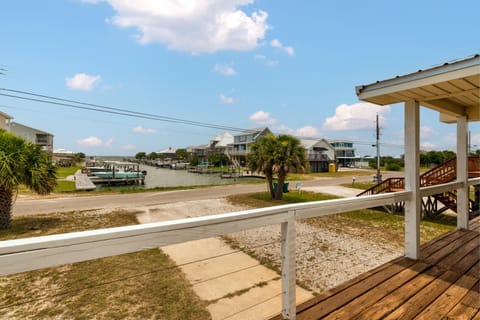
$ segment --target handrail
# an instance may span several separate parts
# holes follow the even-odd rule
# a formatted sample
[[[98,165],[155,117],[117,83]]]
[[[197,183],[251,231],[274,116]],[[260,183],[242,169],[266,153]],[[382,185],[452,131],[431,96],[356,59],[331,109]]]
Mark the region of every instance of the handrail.
[[[424,187],[433,186],[450,182],[456,178],[456,156],[439,165],[423,173],[420,177],[420,187]],[[357,196],[370,195],[386,192],[390,192],[394,189],[404,189],[404,178],[401,177],[397,178],[389,178],[376,185],[369,188],[358,194]],[[468,172],[480,172],[480,157],[474,156],[468,156]],[[393,185],[394,181],[398,183],[397,185]]]

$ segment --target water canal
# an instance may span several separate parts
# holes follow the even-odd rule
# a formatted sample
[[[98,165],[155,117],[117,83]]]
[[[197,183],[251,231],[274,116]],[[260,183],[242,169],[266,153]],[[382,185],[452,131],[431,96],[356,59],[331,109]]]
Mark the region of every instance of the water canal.
[[[161,187],[195,186],[210,185],[220,185],[240,183],[246,183],[260,180],[257,178],[237,178],[223,179],[220,174],[207,174],[191,173],[186,170],[175,170],[164,168],[158,168],[144,165],[140,165],[140,171],[146,170],[147,174],[145,178],[145,184],[140,186],[131,186],[135,188],[145,188],[147,189]],[[108,188],[117,188],[114,186],[103,185],[98,185],[97,189]],[[125,188],[125,186],[117,186],[120,188]]]

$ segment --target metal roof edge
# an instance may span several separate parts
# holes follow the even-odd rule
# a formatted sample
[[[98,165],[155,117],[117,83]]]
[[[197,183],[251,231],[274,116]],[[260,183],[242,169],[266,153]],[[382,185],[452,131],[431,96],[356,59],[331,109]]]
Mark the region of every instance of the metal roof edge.
[[[459,70],[476,66],[480,66],[480,54],[476,54],[471,57],[462,60],[451,62],[453,63],[447,63],[424,70],[419,70],[416,72],[380,81],[375,82],[367,85],[359,85],[355,87],[356,93],[358,97],[363,93],[384,88],[402,84],[413,81],[420,80],[426,78]]]

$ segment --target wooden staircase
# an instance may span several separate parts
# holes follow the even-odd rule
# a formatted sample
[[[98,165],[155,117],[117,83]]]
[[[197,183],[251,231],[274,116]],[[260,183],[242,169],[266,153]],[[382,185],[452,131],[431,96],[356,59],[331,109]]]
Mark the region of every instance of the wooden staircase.
[[[422,216],[435,216],[449,209],[456,212],[457,208],[457,197],[456,190],[454,190],[426,197],[422,199]],[[456,180],[456,158],[453,158],[424,173],[420,177],[420,187],[425,187],[449,182]],[[365,196],[384,193],[400,191],[405,189],[405,181],[403,177],[398,178],[389,178],[366,190],[356,196]],[[480,177],[480,157],[472,156],[468,158],[468,178]],[[479,215],[479,196],[477,191],[475,194],[475,201],[469,199],[469,211],[471,217]],[[404,203],[397,203],[392,205],[393,211],[398,211],[404,209]],[[439,207],[437,203],[441,203],[444,207]],[[480,186],[475,187],[479,188]]]

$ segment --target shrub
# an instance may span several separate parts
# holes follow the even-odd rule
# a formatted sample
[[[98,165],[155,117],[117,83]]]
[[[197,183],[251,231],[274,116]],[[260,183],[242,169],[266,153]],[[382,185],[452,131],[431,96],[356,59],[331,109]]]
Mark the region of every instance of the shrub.
[[[395,163],[389,163],[388,165],[387,163],[386,170],[389,171],[400,171],[401,169],[400,165],[399,165]]]

